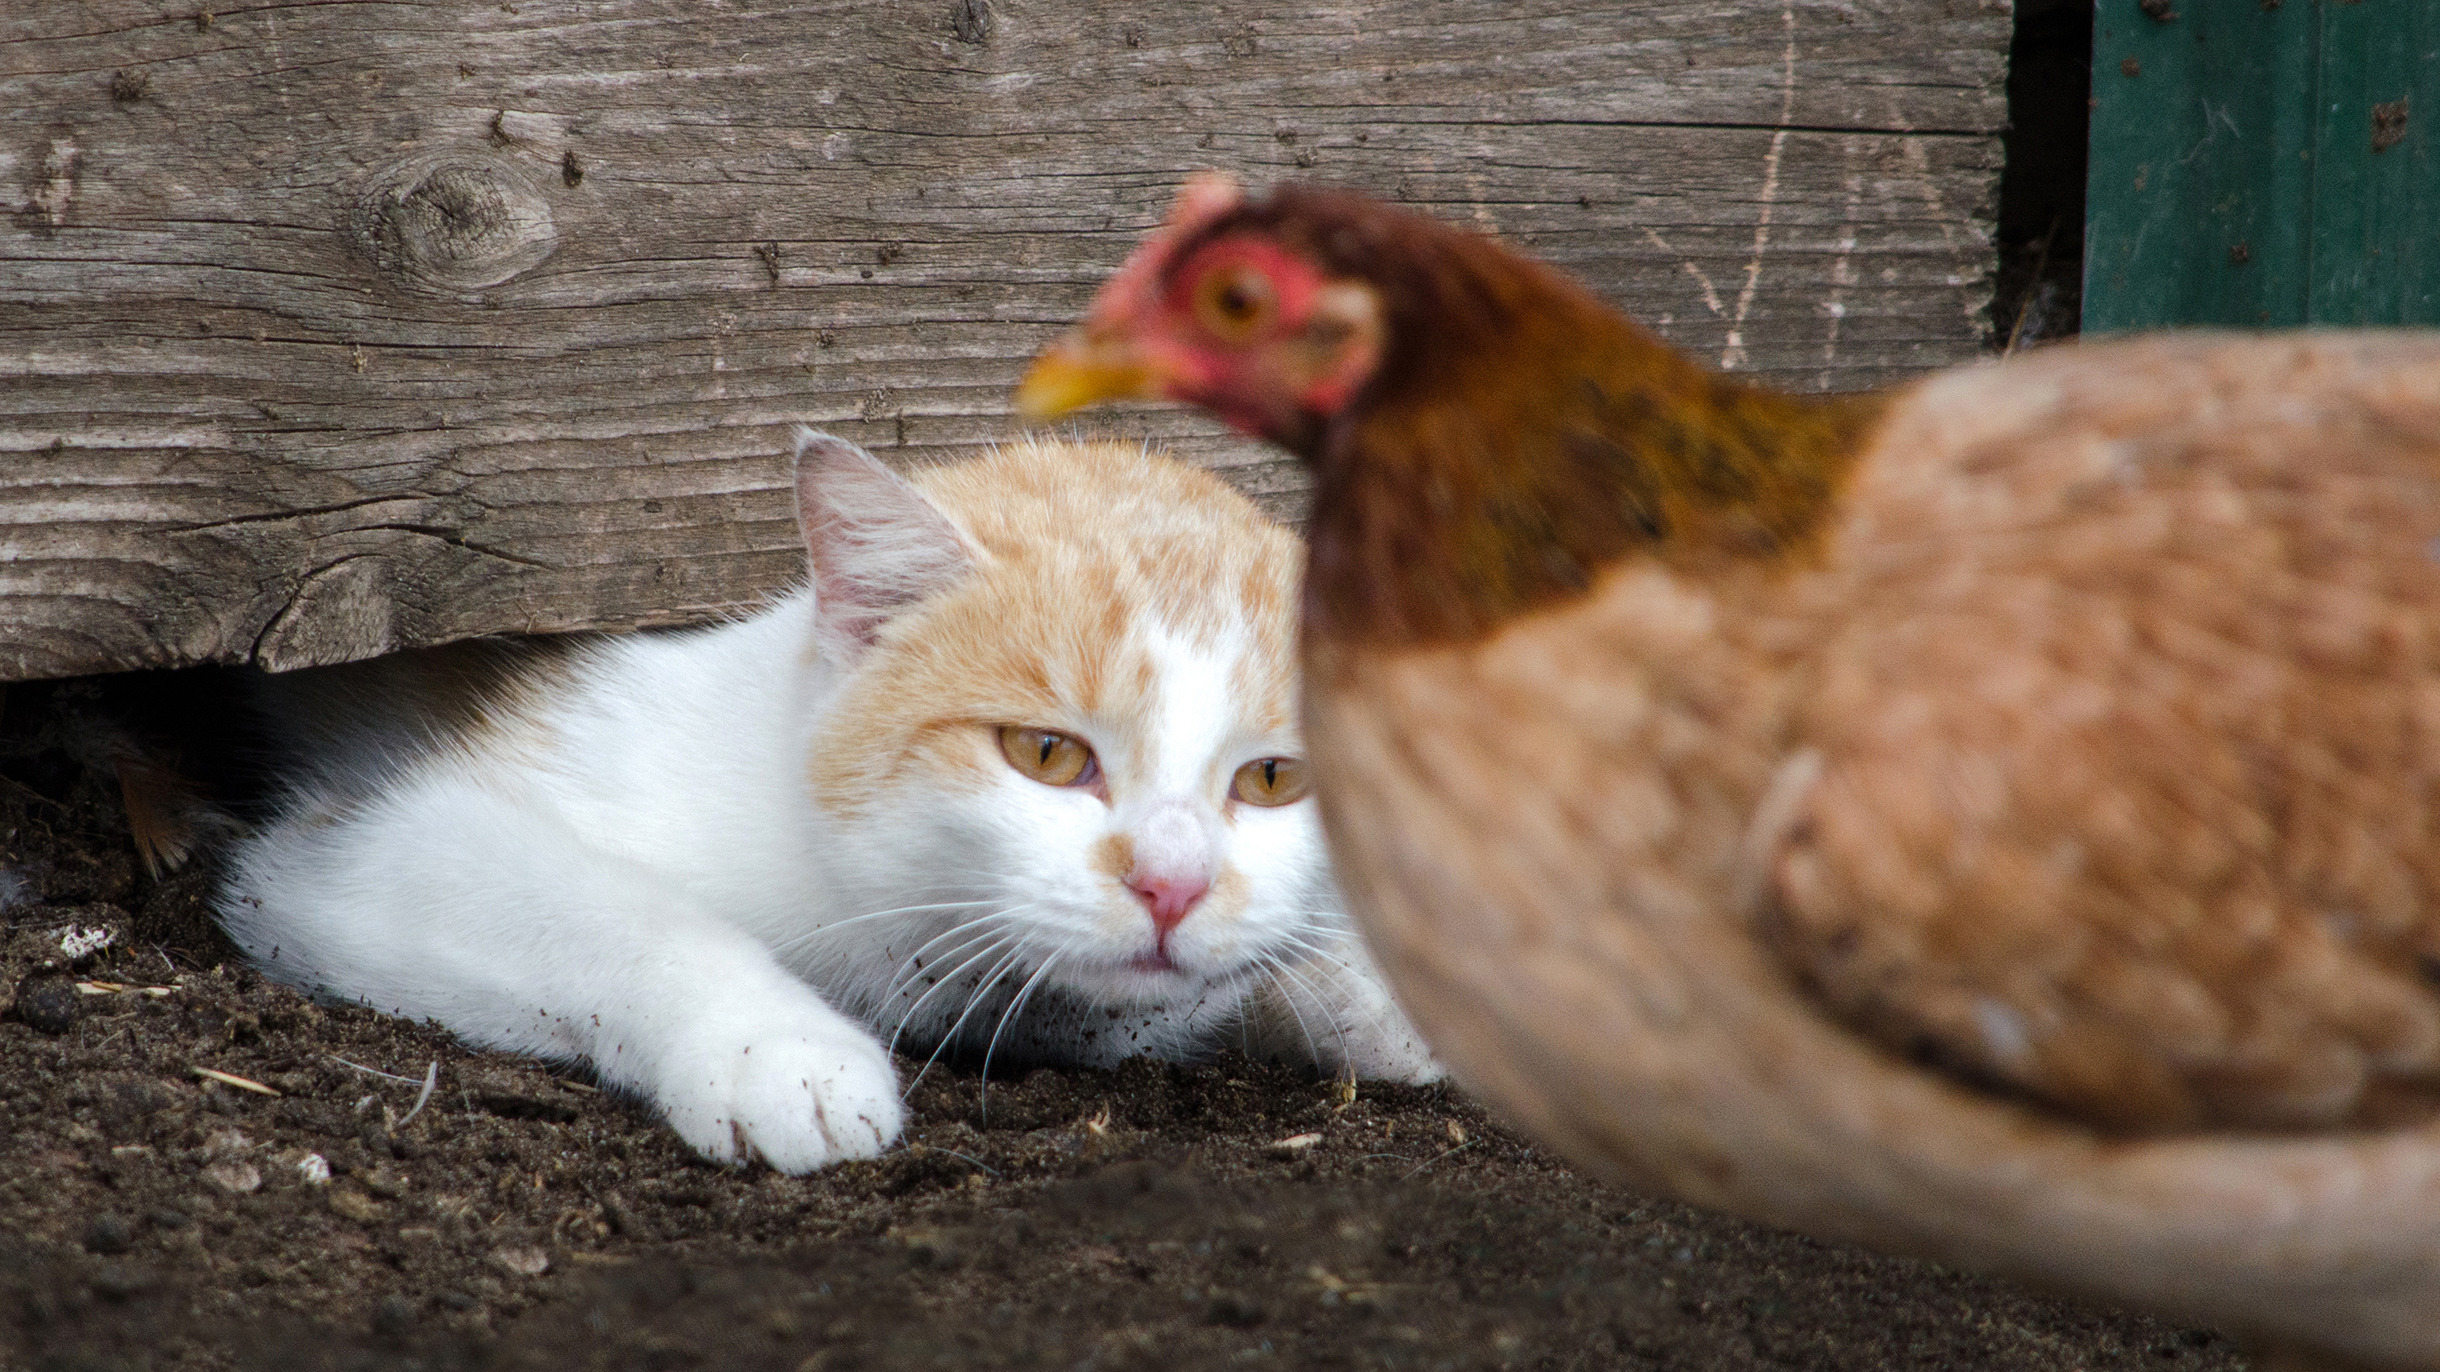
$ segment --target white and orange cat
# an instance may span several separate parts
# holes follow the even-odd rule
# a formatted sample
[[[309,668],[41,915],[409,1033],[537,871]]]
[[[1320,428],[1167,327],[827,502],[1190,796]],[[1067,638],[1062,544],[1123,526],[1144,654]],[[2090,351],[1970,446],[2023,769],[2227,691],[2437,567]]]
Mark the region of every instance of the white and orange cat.
[[[903,480],[851,443],[800,429],[796,484],[811,583],[744,620],[698,631],[594,639],[551,653],[481,649],[272,678],[273,708],[305,762],[280,816],[243,844],[217,904],[226,928],[265,971],[320,994],[438,1021],[473,1043],[590,1064],[603,1082],[649,1097],[688,1143],[710,1158],[800,1171],[879,1152],[901,1131],[900,1091],[886,1045],[1091,1066],[1141,1053],[1186,1060],[1235,1044],[1363,1076],[1428,1081],[1440,1072],[1385,992],[1342,916],[1304,777],[1291,638],[1301,544],[1210,475],[1113,445],[1028,444]]]

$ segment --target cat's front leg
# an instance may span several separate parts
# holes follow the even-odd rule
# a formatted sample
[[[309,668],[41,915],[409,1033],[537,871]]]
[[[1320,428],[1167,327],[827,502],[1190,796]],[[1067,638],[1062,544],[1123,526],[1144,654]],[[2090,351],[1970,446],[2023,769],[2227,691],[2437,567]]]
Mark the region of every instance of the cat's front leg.
[[[1324,1073],[1415,1084],[1440,1081],[1446,1073],[1394,999],[1360,941],[1350,934],[1326,942],[1252,998],[1247,1007],[1249,1041],[1257,1056],[1310,1061]]]
[[[758,1157],[791,1173],[878,1153],[899,1135],[903,1116],[893,1064],[880,1042],[778,963],[766,946],[649,866],[588,843],[546,803],[510,784],[474,785],[458,773],[440,770],[354,811],[304,804],[243,848],[219,904],[227,929],[266,972],[321,993],[440,1023],[477,1045],[591,1063],[606,1084],[647,1097],[689,1145],[712,1159],[739,1164]]]

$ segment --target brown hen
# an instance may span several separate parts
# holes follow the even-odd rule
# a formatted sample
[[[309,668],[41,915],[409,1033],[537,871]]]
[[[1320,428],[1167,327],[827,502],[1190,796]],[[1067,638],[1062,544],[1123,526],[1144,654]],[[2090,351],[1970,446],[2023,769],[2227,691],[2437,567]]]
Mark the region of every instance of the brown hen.
[[[1019,398],[1038,417],[1115,394],[1186,399],[1296,451],[1316,472],[1305,642],[1309,736],[1341,879],[1402,1000],[1460,1079],[1576,1158],[1616,1176],[1753,1216],[2157,1306],[2371,1362],[2440,1366],[2440,335],[2425,332],[2151,336],[2049,350],[1859,398],[1793,398],[1699,368],[1563,276],[1475,235],[1348,194],[1284,187],[1262,202],[1202,180],[1105,289],[1086,323],[1038,361]]]

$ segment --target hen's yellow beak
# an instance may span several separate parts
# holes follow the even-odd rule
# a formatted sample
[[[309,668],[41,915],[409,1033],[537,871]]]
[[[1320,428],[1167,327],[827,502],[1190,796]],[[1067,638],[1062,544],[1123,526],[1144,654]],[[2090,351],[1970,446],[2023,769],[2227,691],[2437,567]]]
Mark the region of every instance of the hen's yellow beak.
[[[1030,423],[1048,420],[1103,400],[1159,397],[1159,375],[1127,341],[1094,337],[1086,330],[1076,328],[1041,352],[1015,390],[1015,403],[1019,416]]]

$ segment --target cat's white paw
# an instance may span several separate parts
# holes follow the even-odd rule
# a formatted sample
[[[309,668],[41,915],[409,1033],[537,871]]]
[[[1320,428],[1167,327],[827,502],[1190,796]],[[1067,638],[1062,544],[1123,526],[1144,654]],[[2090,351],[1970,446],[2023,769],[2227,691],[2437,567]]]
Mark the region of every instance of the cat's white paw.
[[[669,1123],[689,1145],[711,1160],[741,1165],[758,1158],[780,1171],[801,1174],[845,1159],[875,1157],[898,1137],[904,1120],[896,1075],[887,1051],[865,1031],[842,1020],[835,1024],[800,1022],[704,1035],[668,1060],[653,1093]]]
[[[1323,1056],[1337,1059],[1322,1065],[1350,1073],[1360,1079],[1423,1085],[1443,1080],[1447,1072],[1405,1017],[1390,1006],[1387,1013],[1360,1025],[1349,1027],[1343,1038],[1330,1043]]]

